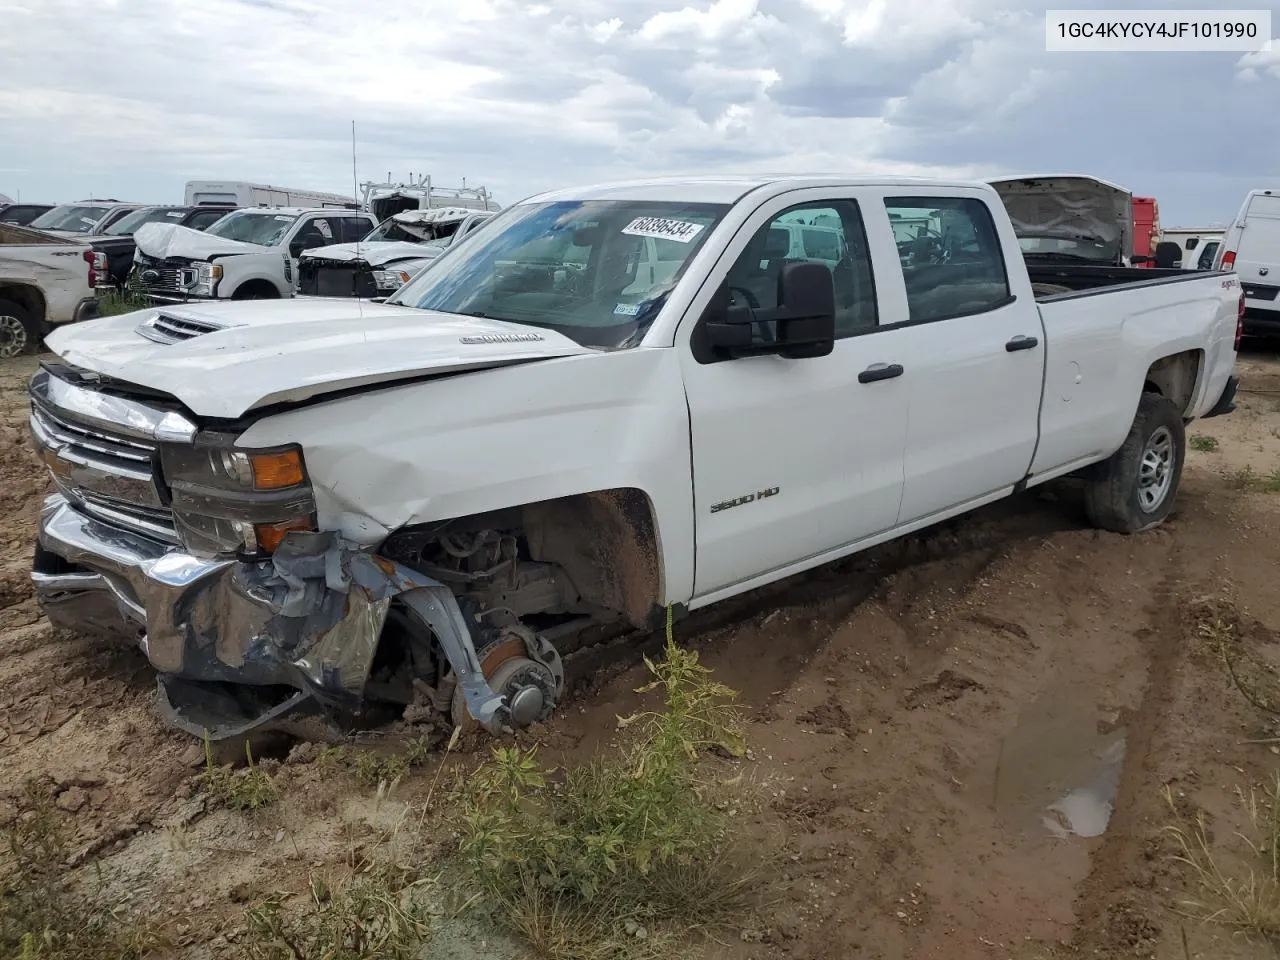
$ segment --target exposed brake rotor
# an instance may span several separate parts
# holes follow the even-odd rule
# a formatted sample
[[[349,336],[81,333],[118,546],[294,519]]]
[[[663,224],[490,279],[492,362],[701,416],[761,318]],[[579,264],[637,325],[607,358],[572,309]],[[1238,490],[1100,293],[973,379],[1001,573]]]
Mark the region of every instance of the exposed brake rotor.
[[[500,636],[477,651],[483,674],[491,689],[505,699],[511,728],[519,729],[544,720],[550,716],[563,695],[565,680],[560,655],[548,641],[522,627],[508,627]],[[450,714],[454,725],[468,731],[479,726],[468,710],[461,686],[455,685],[450,702]]]

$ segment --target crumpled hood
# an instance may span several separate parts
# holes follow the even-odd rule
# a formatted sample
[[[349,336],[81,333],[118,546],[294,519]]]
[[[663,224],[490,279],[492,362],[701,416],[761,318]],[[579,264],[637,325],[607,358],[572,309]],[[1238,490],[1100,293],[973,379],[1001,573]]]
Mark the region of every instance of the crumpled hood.
[[[1000,195],[1018,236],[1054,237],[1067,239],[1088,238],[1116,249],[1118,258],[1132,256],[1132,195],[1128,190],[1115,184],[1095,178],[1076,175],[1047,175],[1004,178],[989,181]]]
[[[595,352],[556,332],[512,323],[343,299],[234,302],[151,309],[58,327],[44,339],[47,347],[70,364],[174,396],[200,417],[234,419],[256,407],[301,400],[339,390],[425,375]],[[177,320],[184,335],[197,331],[191,338],[159,343],[138,331],[140,324]]]
[[[272,248],[266,246],[223,238],[172,223],[151,222],[142,225],[133,235],[137,249],[146,256],[158,259],[174,257],[201,260],[221,255],[271,252]]]
[[[310,261],[321,260],[345,263],[361,261],[375,267],[394,261],[410,259],[430,259],[439,255],[441,249],[438,245],[418,244],[402,241],[375,241],[332,245],[305,251],[299,259]]]

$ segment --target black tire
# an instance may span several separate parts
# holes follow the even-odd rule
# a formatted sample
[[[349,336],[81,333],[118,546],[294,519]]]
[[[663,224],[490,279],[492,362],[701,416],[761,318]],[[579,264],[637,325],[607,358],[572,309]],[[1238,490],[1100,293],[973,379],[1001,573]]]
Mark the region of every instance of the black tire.
[[[1185,429],[1180,410],[1169,400],[1154,393],[1144,393],[1140,399],[1137,413],[1124,443],[1110,458],[1099,465],[1097,475],[1086,484],[1084,506],[1091,523],[1102,529],[1125,534],[1132,534],[1151,529],[1164,521],[1174,506],[1185,458]]]
[[[278,291],[268,284],[255,281],[251,282],[236,290],[230,299],[235,300],[257,300],[280,299]]]
[[[11,301],[0,299],[0,359],[9,359],[38,352],[41,344],[42,332],[39,321],[23,307]]]

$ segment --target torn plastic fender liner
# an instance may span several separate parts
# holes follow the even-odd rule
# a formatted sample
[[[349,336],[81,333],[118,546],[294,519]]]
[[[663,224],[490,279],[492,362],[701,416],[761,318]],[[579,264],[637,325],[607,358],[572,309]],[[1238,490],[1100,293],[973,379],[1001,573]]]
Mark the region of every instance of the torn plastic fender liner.
[[[344,543],[333,533],[289,533],[274,553],[272,567],[279,584],[261,584],[272,592],[271,606],[281,618],[303,618],[313,625],[309,644],[304,637],[294,663],[323,688],[364,686],[391,600],[396,597],[420,617],[435,634],[463,692],[469,712],[482,726],[494,733],[510,732],[509,718],[504,699],[488,686],[464,616],[450,588],[434,579],[388,559]],[[348,599],[339,610],[332,600],[338,595]]]

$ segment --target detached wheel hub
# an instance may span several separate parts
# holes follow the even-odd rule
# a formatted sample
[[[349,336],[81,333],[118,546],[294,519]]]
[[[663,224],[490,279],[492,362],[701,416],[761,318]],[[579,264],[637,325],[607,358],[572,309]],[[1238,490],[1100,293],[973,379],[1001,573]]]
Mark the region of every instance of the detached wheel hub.
[[[509,714],[509,723],[513,728],[520,729],[546,720],[554,710],[563,692],[563,673],[532,657],[526,640],[517,634],[508,634],[478,651],[483,674],[490,687],[505,700]],[[454,725],[469,730],[477,726],[467,707],[461,687],[455,686],[449,710]],[[536,643],[558,663],[558,657],[545,641],[534,639]]]

